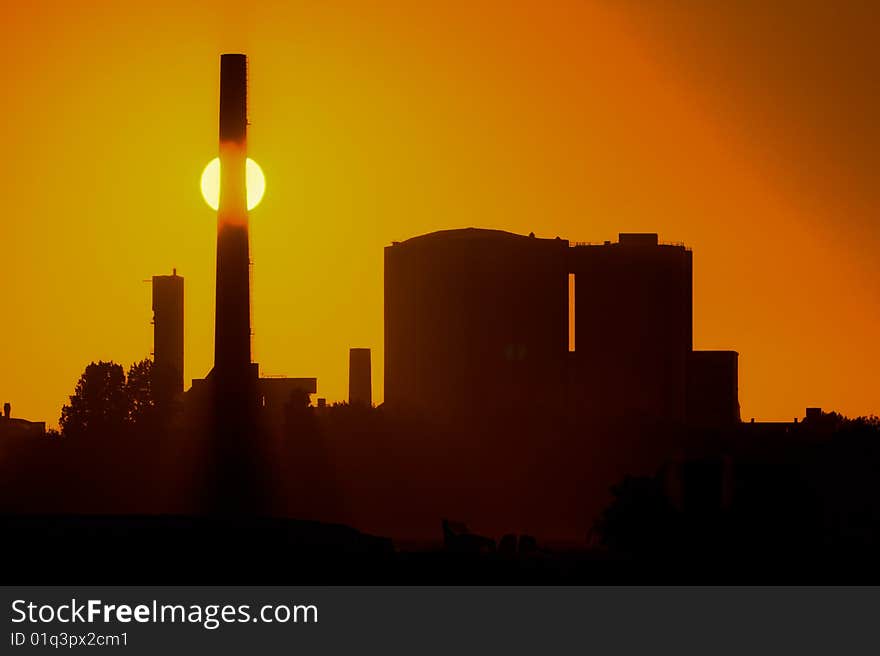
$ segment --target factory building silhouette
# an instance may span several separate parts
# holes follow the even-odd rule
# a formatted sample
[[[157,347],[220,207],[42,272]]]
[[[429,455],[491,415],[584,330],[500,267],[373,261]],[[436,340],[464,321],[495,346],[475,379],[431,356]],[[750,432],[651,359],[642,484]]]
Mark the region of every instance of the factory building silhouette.
[[[442,416],[446,413],[467,414],[478,407],[483,411],[530,406],[550,410],[561,409],[568,340],[568,285],[565,241],[524,237],[496,230],[443,230],[385,247],[385,403],[392,408],[401,408]]]
[[[219,141],[221,185],[218,209],[214,367],[184,392],[184,278],[176,273],[152,277],[153,332],[152,394],[159,412],[68,439],[45,439],[45,424],[13,418],[7,402],[0,418],[0,437],[23,458],[0,461],[4,510],[50,509],[46,519],[3,517],[17,561],[52,562],[60,526],[78,558],[136,554],[137,562],[176,564],[183,571],[197,562],[213,573],[231,564],[257,563],[276,576],[293,563],[331,556],[333,569],[353,554],[391,555],[391,542],[357,533],[362,530],[410,544],[429,545],[442,523],[449,551],[494,549],[494,540],[471,535],[459,518],[483,534],[501,536],[502,563],[511,561],[511,537],[535,553],[535,540],[581,545],[612,498],[629,512],[633,498],[617,494],[636,477],[681,512],[747,516],[751,498],[760,506],[767,486],[741,493],[764,467],[766,446],[787,470],[794,461],[779,445],[830,438],[844,423],[843,418],[808,407],[805,422],[740,423],[737,352],[693,349],[693,253],[682,244],[661,243],[655,233],[621,233],[616,242],[589,244],[473,228],[441,231],[394,243],[384,249],[384,404],[374,407],[371,349],[349,348],[348,404],[309,403],[318,389],[317,378],[262,377],[251,350],[250,259],[245,165],[247,153],[247,58],[243,55],[221,56]],[[649,526],[658,536],[678,524],[667,520]],[[150,389],[141,378],[133,393]],[[657,511],[656,495],[646,502]]]
[[[684,422],[686,415],[685,405],[687,360],[692,347],[692,252],[681,245],[660,244],[656,234],[624,234],[616,242],[597,245],[576,245],[567,252],[568,272],[574,276],[575,348],[570,355],[570,405],[592,416],[640,417],[653,421]]]
[[[317,392],[317,378],[261,377],[251,352],[250,257],[245,165],[247,154],[247,58],[243,55],[221,56],[219,142],[221,186],[217,214],[214,368],[184,391],[184,278],[174,273],[153,278],[155,394],[158,406],[170,399],[173,413],[164,436],[174,451],[169,467],[176,512],[244,516],[267,514],[349,523],[378,532],[422,539],[432,534],[440,517],[462,517],[495,531],[517,529],[569,539],[582,535],[607,498],[609,486],[629,471],[651,471],[667,452],[656,431],[638,429],[649,424],[725,427],[739,423],[736,352],[694,352],[692,333],[692,253],[682,245],[660,244],[655,234],[621,234],[618,242],[592,245],[484,229],[447,230],[412,238],[385,248],[385,396],[382,410],[373,410],[371,350],[353,347],[349,352],[349,404],[358,410],[327,406],[322,398],[313,411],[308,398]],[[641,424],[633,430],[616,430],[620,419]]]
[[[436,232],[385,247],[385,401],[390,407],[435,415],[527,410],[599,421],[629,420],[679,424],[694,422],[706,427],[730,425],[739,421],[736,353],[731,351],[694,352],[692,332],[692,252],[683,245],[660,243],[656,234],[620,234],[618,243],[572,244],[565,240],[528,237],[500,231],[469,228]]]
[[[243,55],[221,56],[219,142],[221,179],[217,231],[214,368],[184,392],[184,278],[176,274],[153,277],[155,394],[158,405],[170,398],[175,415],[169,430],[178,453],[174,462],[187,512],[249,515],[275,512],[325,521],[329,518],[399,535],[423,537],[434,531],[436,517],[467,515],[499,531],[515,525],[566,538],[583,533],[588,516],[598,511],[604,497],[633,452],[645,457],[642,471],[653,466],[663,449],[651,432],[603,430],[601,424],[618,420],[713,427],[738,423],[736,353],[692,350],[692,253],[682,245],[660,244],[655,234],[621,234],[618,242],[592,245],[484,229],[447,230],[412,238],[385,248],[385,396],[382,411],[373,411],[371,349],[349,349],[349,404],[369,411],[336,411],[320,401],[313,412],[308,398],[317,392],[317,378],[261,377],[251,352],[250,257],[245,165],[247,154],[247,58]],[[554,447],[546,449],[541,439],[553,435]],[[413,411],[431,421],[411,421]],[[410,490],[402,496],[390,480]]]
[[[175,275],[154,278],[155,346],[157,370],[175,373],[156,382],[180,396],[187,436],[204,432],[195,463],[206,474],[207,509],[235,513],[265,512],[261,495],[267,494],[294,516],[324,519],[338,516],[331,498],[339,493],[360,523],[399,534],[425,535],[426,525],[414,517],[464,511],[499,528],[519,523],[570,537],[583,530],[586,517],[595,512],[625,462],[620,450],[644,456],[641,470],[654,466],[663,447],[650,433],[597,430],[585,441],[583,428],[623,420],[643,424],[729,426],[739,422],[735,352],[694,352],[692,330],[692,252],[680,244],[660,244],[656,234],[621,234],[618,242],[592,245],[484,229],[447,230],[411,238],[385,248],[385,398],[381,414],[332,415],[321,401],[312,413],[308,397],[317,392],[317,378],[261,377],[251,354],[250,262],[245,164],[247,152],[247,59],[242,55],[221,56],[220,127],[221,186],[218,213],[214,368],[182,395],[183,278]],[[370,408],[373,402],[370,348],[349,350],[349,405]],[[383,480],[418,481],[422,491],[382,498]],[[437,432],[424,423],[411,424],[425,439],[397,441],[412,412],[444,427]],[[555,426],[556,448],[547,450],[534,437]],[[266,488],[269,475],[281,476],[280,486]],[[544,482],[539,493],[532,484],[537,471]],[[411,519],[402,520],[397,506],[407,508]],[[394,453],[391,459],[376,458],[378,453]],[[335,470],[350,472],[341,482]]]

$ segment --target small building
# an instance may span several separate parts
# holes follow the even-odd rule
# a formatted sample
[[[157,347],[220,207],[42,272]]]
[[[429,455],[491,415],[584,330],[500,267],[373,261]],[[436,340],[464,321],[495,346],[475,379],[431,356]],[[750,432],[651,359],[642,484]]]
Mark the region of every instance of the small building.
[[[3,414],[0,418],[0,439],[6,439],[20,437],[40,437],[45,436],[46,432],[45,422],[34,422],[23,419],[11,417],[11,404],[7,402],[3,407]]]
[[[265,421],[271,426],[278,427],[282,426],[290,403],[302,401],[304,406],[309,405],[311,395],[317,392],[317,378],[259,377],[258,382],[258,390],[261,412]]]
[[[740,407],[738,397],[738,355],[736,351],[711,350],[707,351],[694,351],[690,354],[688,363],[687,414],[688,424],[698,428],[720,428],[734,426],[740,422]]]
[[[349,404],[370,407],[372,403],[371,374],[371,350],[367,348],[351,348],[349,356]]]

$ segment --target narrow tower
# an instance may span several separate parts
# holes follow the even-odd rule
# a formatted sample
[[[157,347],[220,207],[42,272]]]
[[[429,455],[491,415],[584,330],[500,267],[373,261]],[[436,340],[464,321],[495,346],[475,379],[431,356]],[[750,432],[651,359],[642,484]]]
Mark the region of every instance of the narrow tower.
[[[242,54],[222,54],[221,61],[219,131],[219,153],[221,178],[218,213],[214,375],[221,380],[230,380],[247,375],[251,360],[250,329],[249,248],[246,173],[247,143],[247,57]]]
[[[184,383],[184,280],[174,269],[173,275],[152,276],[152,299],[154,338],[154,392],[157,402],[168,405],[182,394]]]
[[[214,485],[211,499],[218,511],[225,513],[254,513],[260,508],[264,475],[264,463],[255,426],[257,402],[257,371],[251,360],[248,215],[246,180],[247,134],[247,57],[241,54],[222,54],[221,59],[219,133],[220,187],[218,206],[214,367],[209,377],[213,393]]]
[[[369,348],[351,348],[349,365],[349,405],[371,406],[372,402],[371,387],[371,352]]]

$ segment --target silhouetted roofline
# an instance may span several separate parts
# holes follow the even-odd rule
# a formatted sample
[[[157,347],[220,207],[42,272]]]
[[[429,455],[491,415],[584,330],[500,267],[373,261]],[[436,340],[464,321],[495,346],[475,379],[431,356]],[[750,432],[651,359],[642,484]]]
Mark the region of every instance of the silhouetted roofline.
[[[567,245],[569,240],[558,238],[540,238],[512,233],[503,230],[469,227],[465,228],[441,230],[417,236],[401,241],[392,242],[392,246],[407,244],[417,244],[432,241],[450,241],[474,239],[517,240],[536,240],[544,242],[558,241]]]
[[[603,242],[594,242],[572,241],[557,236],[553,238],[535,237],[533,232],[529,236],[496,229],[469,227],[465,228],[441,230],[419,235],[400,241],[393,241],[389,247],[407,244],[414,245],[430,243],[475,240],[494,240],[498,241],[531,240],[544,243],[557,242],[574,248],[581,247],[614,247],[671,248],[691,251],[683,242],[672,242],[659,240],[657,233],[619,233],[617,243],[607,240]]]
[[[632,249],[633,248],[651,249],[658,248],[669,248],[687,251],[693,250],[683,242],[679,241],[671,241],[659,240],[657,233],[620,233],[616,242],[609,240],[605,240],[602,242],[580,241],[571,241],[570,244],[573,248],[599,248],[603,247],[622,248]]]

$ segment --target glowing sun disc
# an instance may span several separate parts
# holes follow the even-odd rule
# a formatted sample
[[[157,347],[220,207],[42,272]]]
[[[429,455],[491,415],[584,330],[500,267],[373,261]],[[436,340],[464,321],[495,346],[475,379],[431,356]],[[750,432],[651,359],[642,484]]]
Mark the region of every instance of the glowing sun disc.
[[[217,210],[219,206],[220,176],[220,158],[215,158],[208,163],[202,174],[200,186],[204,200],[212,209]],[[265,179],[261,167],[253,160],[247,157],[246,164],[246,182],[248,211],[260,204],[265,191]]]

